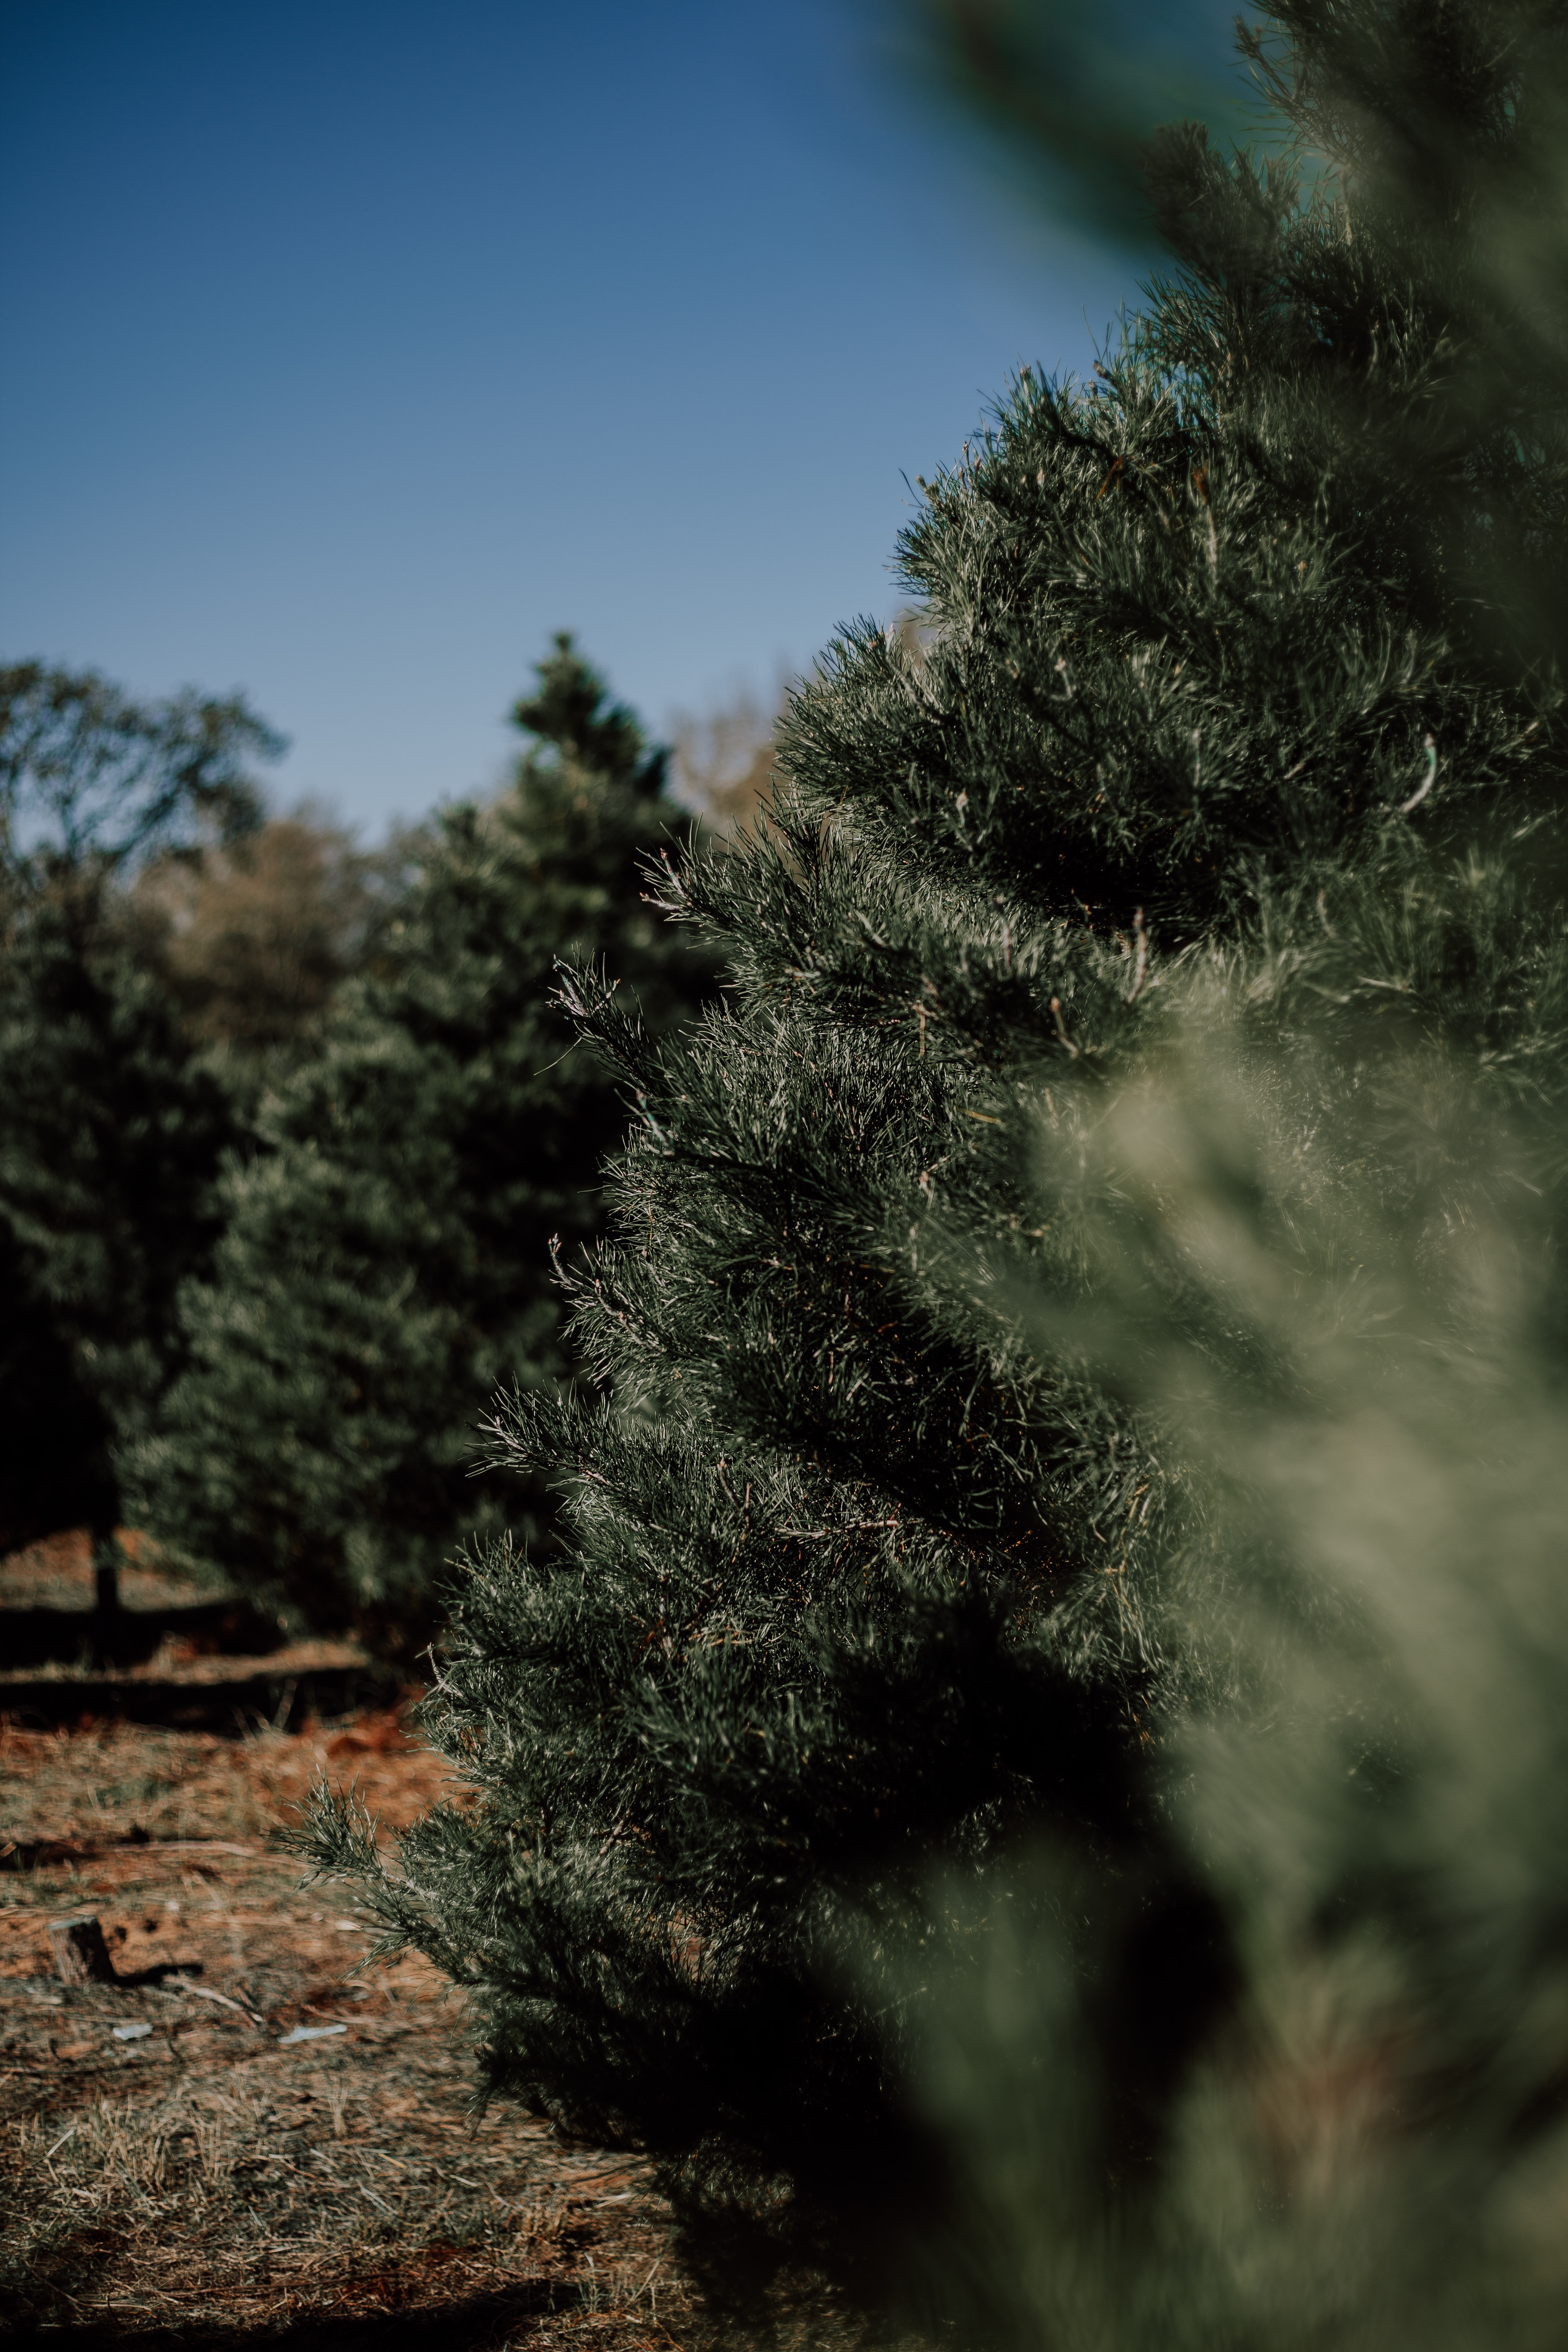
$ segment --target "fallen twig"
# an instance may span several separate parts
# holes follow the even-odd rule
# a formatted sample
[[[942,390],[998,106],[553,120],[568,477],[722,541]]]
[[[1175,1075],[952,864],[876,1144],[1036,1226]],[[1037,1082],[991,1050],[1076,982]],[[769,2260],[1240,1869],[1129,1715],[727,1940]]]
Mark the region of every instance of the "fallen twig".
[[[1143,910],[1142,907],[1135,910],[1134,922],[1136,950],[1133,977],[1127,1001],[1130,1004],[1136,1001],[1143,987],[1147,973],[1149,956],[1149,943]]]
[[[220,2004],[245,2017],[258,2030],[266,2031],[266,2020],[241,2001],[211,1989],[196,1985],[177,1975],[158,1989],[177,1997],[195,1997]]]

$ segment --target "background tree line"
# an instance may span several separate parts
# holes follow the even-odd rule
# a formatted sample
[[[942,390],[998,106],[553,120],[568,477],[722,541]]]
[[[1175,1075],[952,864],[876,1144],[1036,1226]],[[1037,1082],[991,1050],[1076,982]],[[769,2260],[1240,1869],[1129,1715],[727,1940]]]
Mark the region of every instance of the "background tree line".
[[[568,1371],[550,1278],[550,1244],[592,1233],[600,1216],[600,1167],[623,1116],[614,1085],[582,1055],[549,1003],[558,955],[607,960],[655,1033],[690,1011],[712,968],[649,914],[637,866],[685,820],[667,791],[666,761],[563,636],[512,715],[529,741],[509,785],[488,802],[453,805],[372,854],[310,810],[268,815],[260,772],[281,744],[239,699],[136,704],[98,677],[22,664],[0,674],[0,877],[5,929],[0,982],[0,1250],[5,1256],[0,1404],[10,1436],[0,1489],[0,1544],[12,1549],[61,1526],[90,1525],[104,1606],[113,1607],[116,1528],[126,1524],[316,1626],[352,1624],[404,1655],[435,1629],[444,1566],[468,1530],[505,1517],[537,1535],[540,1500],[525,1481],[468,1477],[479,1415],[502,1380],[552,1380]]]

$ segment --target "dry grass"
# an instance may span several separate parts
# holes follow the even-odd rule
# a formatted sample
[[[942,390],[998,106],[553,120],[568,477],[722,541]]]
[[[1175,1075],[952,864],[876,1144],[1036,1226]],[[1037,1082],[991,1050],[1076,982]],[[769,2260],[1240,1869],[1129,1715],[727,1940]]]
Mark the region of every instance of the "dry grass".
[[[318,1770],[353,1779],[391,1823],[406,1820],[444,1786],[445,1769],[384,1715],[334,1729],[234,1740],[111,1725],[68,1735],[0,1732],[0,1844],[10,1847],[0,1895],[0,2323],[108,2342],[176,2330],[180,2344],[231,2342],[255,2333],[322,2347],[377,2315],[426,2315],[444,2347],[552,2340],[589,2329],[607,2347],[712,2341],[671,2263],[668,2214],[634,2160],[564,2145],[516,2112],[495,2110],[479,2125],[468,2112],[470,2072],[455,2002],[437,1973],[416,1958],[362,1981],[351,1973],[370,1938],[345,1899],[300,1885],[300,1864],[267,1843]],[[44,1931],[48,1916],[82,1906],[97,1910],[122,1982],[69,1990],[53,1979]],[[296,2044],[280,2039],[300,2025],[341,2030]]]
[[[57,1851],[67,1872],[78,1847],[105,1848],[156,1841],[264,1842],[294,1821],[297,1807],[320,1771],[335,1780],[361,1780],[390,1827],[405,1825],[438,1795],[451,1795],[444,1765],[408,1736],[397,1713],[362,1716],[345,1727],[306,1727],[297,1735],[234,1738],[103,1721],[80,1729],[41,1732],[0,1727],[0,1842],[37,1849],[39,1862]]]
[[[475,2118],[460,2007],[442,1979],[417,1956],[363,1979],[353,1973],[372,1937],[340,1889],[301,1887],[301,1866],[276,1843],[318,1773],[358,1787],[389,1830],[405,1824],[438,1796],[463,1795],[394,1708],[336,1724],[231,1737],[87,1718],[57,1732],[0,1720],[0,2337],[74,2347],[274,2347],[274,2352],[410,2352],[430,2341],[450,2352],[586,2336],[607,2352],[701,2352],[720,2339],[674,2263],[669,2214],[638,2163],[622,2154],[567,2145],[511,2108]],[[94,1594],[87,1538],[79,1530],[0,1560],[0,1650],[6,1609],[89,1611]],[[89,1907],[101,1919],[120,1982],[69,1990],[55,1979],[45,1930],[49,1917]],[[204,1682],[244,1664],[171,1637],[153,1659],[109,1679]],[[179,1610],[205,1596],[165,1577],[130,1538],[121,1598],[133,1611]],[[780,2320],[773,2346],[824,2342],[816,2322]],[[269,1655],[268,1669],[304,1675],[322,1663],[300,1648]]]

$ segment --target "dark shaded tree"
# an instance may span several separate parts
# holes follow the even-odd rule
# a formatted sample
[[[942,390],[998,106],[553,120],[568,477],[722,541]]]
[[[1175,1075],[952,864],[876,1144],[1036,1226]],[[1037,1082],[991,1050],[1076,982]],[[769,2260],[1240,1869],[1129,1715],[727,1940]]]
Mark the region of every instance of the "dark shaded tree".
[[[5,1309],[0,1405],[8,1434],[0,1485],[0,1546],[16,1545],[64,1526],[90,1526],[102,1605],[115,1601],[113,1531],[122,1514],[118,1463],[146,1426],[179,1360],[173,1302],[182,1283],[205,1265],[217,1228],[214,1189],[222,1154],[237,1133],[224,1089],[195,1059],[171,998],[132,951],[122,927],[123,893],[140,861],[154,852],[193,858],[210,842],[236,839],[259,821],[254,762],[280,746],[242,702],[184,695],[164,704],[138,704],[92,673],[68,673],[33,663],[0,670],[0,1236]]]

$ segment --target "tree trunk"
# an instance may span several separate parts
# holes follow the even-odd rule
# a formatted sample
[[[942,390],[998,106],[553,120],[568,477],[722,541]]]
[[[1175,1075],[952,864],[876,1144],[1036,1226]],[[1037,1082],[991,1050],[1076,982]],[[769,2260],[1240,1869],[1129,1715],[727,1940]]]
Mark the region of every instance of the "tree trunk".
[[[95,1583],[95,1604],[98,1617],[106,1622],[118,1617],[121,1606],[118,1582],[120,1547],[117,1535],[111,1530],[107,1533],[95,1532],[91,1548]]]
[[[47,1933],[59,1979],[69,1987],[93,1983],[113,1984],[118,1979],[97,1915],[86,1914],[49,1922]]]

